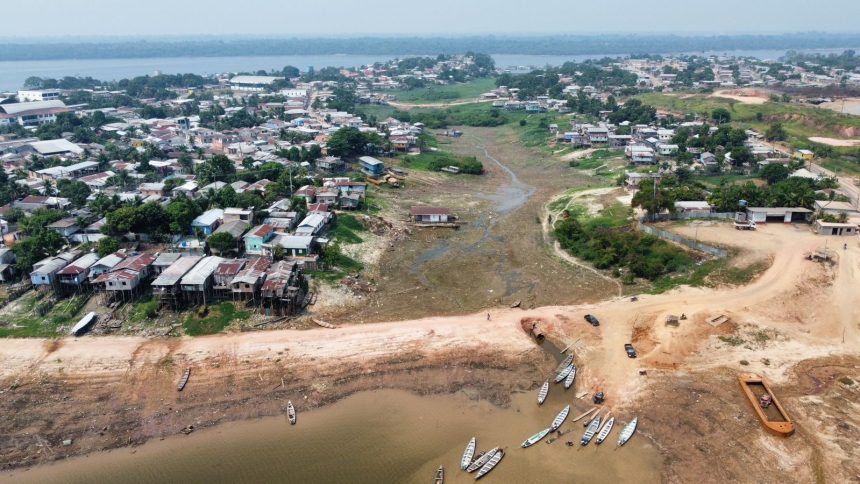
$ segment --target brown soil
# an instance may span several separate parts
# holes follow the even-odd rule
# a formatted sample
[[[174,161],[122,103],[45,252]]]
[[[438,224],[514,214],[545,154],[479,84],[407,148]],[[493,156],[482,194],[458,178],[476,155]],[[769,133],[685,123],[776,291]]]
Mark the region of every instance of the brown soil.
[[[519,300],[525,308],[556,304],[568,304],[596,301],[605,294],[618,292],[615,284],[584,268],[561,263],[541,234],[540,222],[546,202],[556,193],[575,187],[604,183],[572,169],[567,164],[522,146],[513,130],[507,128],[463,128],[465,135],[455,141],[439,135],[440,142],[451,142],[443,148],[465,156],[478,156],[487,173],[481,176],[453,176],[411,170],[403,189],[382,192],[386,201],[385,219],[404,221],[408,215],[408,206],[427,205],[449,207],[464,223],[459,229],[417,228],[401,239],[386,246],[378,263],[369,267],[360,277],[372,283],[374,290],[366,292],[358,303],[326,308],[319,316],[332,322],[361,323],[420,317],[429,314],[440,315],[470,313],[489,307],[507,306]],[[507,212],[502,205],[520,195],[509,192],[514,184],[510,175],[486,156],[483,149],[513,171],[521,182],[512,189],[534,192],[520,205]]]

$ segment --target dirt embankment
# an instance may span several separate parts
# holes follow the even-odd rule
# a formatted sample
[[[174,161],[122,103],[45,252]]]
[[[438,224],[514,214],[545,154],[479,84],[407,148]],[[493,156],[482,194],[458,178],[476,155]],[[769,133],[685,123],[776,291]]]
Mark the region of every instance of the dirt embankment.
[[[475,398],[485,399],[499,405],[508,404],[511,393],[529,388],[553,362],[541,352],[524,335],[518,344],[526,351],[510,351],[510,345],[491,344],[487,341],[461,342],[430,332],[398,342],[404,351],[380,353],[360,358],[347,354],[342,358],[291,358],[291,348],[279,349],[274,343],[272,355],[263,359],[242,351],[203,355],[203,347],[192,349],[177,340],[155,340],[138,344],[124,366],[110,358],[106,360],[92,359],[82,368],[67,372],[63,367],[63,344],[52,342],[31,371],[7,376],[0,381],[0,435],[12,437],[0,439],[0,468],[11,469],[119,447],[141,444],[150,439],[174,435],[190,424],[199,429],[230,421],[284,413],[287,399],[291,399],[303,410],[326,405],[357,392],[378,389],[403,389],[420,394],[452,393],[466,388]],[[188,365],[194,369],[189,383],[182,393],[175,390],[178,377]],[[103,364],[116,365],[114,371],[95,367]],[[433,344],[433,339],[441,339],[443,344]],[[62,445],[69,438],[72,445]]]

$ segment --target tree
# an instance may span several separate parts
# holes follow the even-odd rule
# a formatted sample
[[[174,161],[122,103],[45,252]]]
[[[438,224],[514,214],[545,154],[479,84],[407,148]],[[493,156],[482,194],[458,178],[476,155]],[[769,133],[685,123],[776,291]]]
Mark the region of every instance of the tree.
[[[75,207],[81,207],[86,204],[87,197],[90,195],[91,191],[86,184],[78,180],[61,179],[57,181],[57,189],[60,196],[69,199]]]
[[[100,257],[103,257],[109,254],[116,252],[119,248],[119,244],[115,238],[109,237],[102,237],[97,243],[97,252]]]
[[[56,231],[45,229],[35,235],[20,241],[16,242],[12,249],[16,256],[16,266],[19,272],[25,274],[29,273],[32,269],[33,264],[55,253],[64,243],[63,239]]]
[[[634,207],[639,207],[647,211],[649,217],[653,219],[654,216],[665,211],[674,212],[675,208],[674,204],[676,200],[672,191],[663,187],[662,185],[656,184],[656,190],[654,182],[643,182],[634,196],[631,205]]]
[[[731,122],[731,113],[725,108],[715,108],[711,114],[711,118],[719,124],[723,124]]]
[[[334,156],[343,157],[352,157],[365,153],[365,146],[370,140],[356,128],[351,127],[342,128],[332,134],[327,143],[329,154]]]
[[[169,229],[170,233],[179,235],[188,234],[193,221],[201,212],[200,207],[194,202],[185,197],[177,197],[168,204],[166,211],[169,222]]]
[[[783,123],[774,123],[767,128],[765,135],[767,140],[772,141],[783,141],[787,139],[788,135],[782,124]]]
[[[219,232],[212,235],[208,240],[209,247],[219,254],[224,254],[237,249],[237,242],[232,235],[226,232]]]
[[[758,173],[759,177],[767,181],[768,185],[773,185],[788,178],[790,171],[788,167],[780,164],[767,164]]]

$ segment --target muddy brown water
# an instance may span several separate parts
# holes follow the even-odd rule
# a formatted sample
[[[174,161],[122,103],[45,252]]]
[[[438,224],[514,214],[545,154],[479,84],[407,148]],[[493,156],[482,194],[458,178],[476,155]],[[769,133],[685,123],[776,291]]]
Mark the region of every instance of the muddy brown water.
[[[145,444],[135,449],[121,449],[0,475],[4,482],[75,483],[229,482],[234,483],[286,482],[305,483],[429,483],[438,465],[445,465],[447,482],[474,482],[473,476],[458,469],[464,446],[472,436],[477,437],[479,451],[498,446],[508,448],[503,461],[482,481],[506,483],[557,482],[615,483],[620,482],[659,482],[662,460],[656,448],[644,437],[638,434],[625,446],[616,450],[617,430],[599,447],[592,444],[584,448],[577,445],[583,431],[581,424],[568,421],[561,429],[572,431],[551,445],[541,442],[526,450],[519,447],[524,439],[548,426],[559,410],[573,399],[574,393],[555,385],[543,407],[536,404],[536,391],[516,394],[510,407],[502,408],[470,398],[465,391],[455,395],[420,397],[406,392],[390,390],[359,393],[323,409],[303,412],[298,401],[298,425],[290,426],[285,417],[270,417],[248,422],[237,422]],[[587,402],[576,400],[573,417],[588,407]],[[620,414],[618,419],[625,422],[633,416]],[[566,439],[577,442],[574,447],[565,446]]]

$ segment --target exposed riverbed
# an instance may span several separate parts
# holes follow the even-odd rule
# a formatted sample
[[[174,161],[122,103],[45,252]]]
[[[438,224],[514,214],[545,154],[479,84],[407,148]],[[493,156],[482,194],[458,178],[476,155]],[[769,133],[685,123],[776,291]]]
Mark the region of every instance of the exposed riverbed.
[[[643,435],[636,435],[626,447],[615,450],[618,429],[602,446],[567,447],[564,440],[578,440],[584,430],[580,422],[567,422],[561,430],[574,430],[549,446],[544,441],[528,449],[518,448],[523,439],[548,425],[558,411],[573,399],[573,391],[554,386],[546,403],[538,408],[533,391],[517,394],[508,408],[499,408],[483,400],[472,400],[465,391],[452,396],[419,397],[407,392],[389,390],[359,393],[326,408],[303,412],[299,403],[298,425],[290,426],[284,417],[268,417],[254,421],[229,423],[215,428],[153,442],[134,449],[121,449],[7,474],[5,482],[76,483],[105,482],[126,483],[175,482],[279,482],[332,483],[429,482],[438,465],[446,466],[446,482],[473,482],[473,477],[459,470],[459,460],[467,440],[476,435],[481,451],[493,446],[507,447],[507,456],[487,478],[488,482],[658,482],[662,465],[659,453]],[[589,403],[577,400],[571,417],[579,414]],[[625,421],[633,416],[620,414],[619,419]]]

